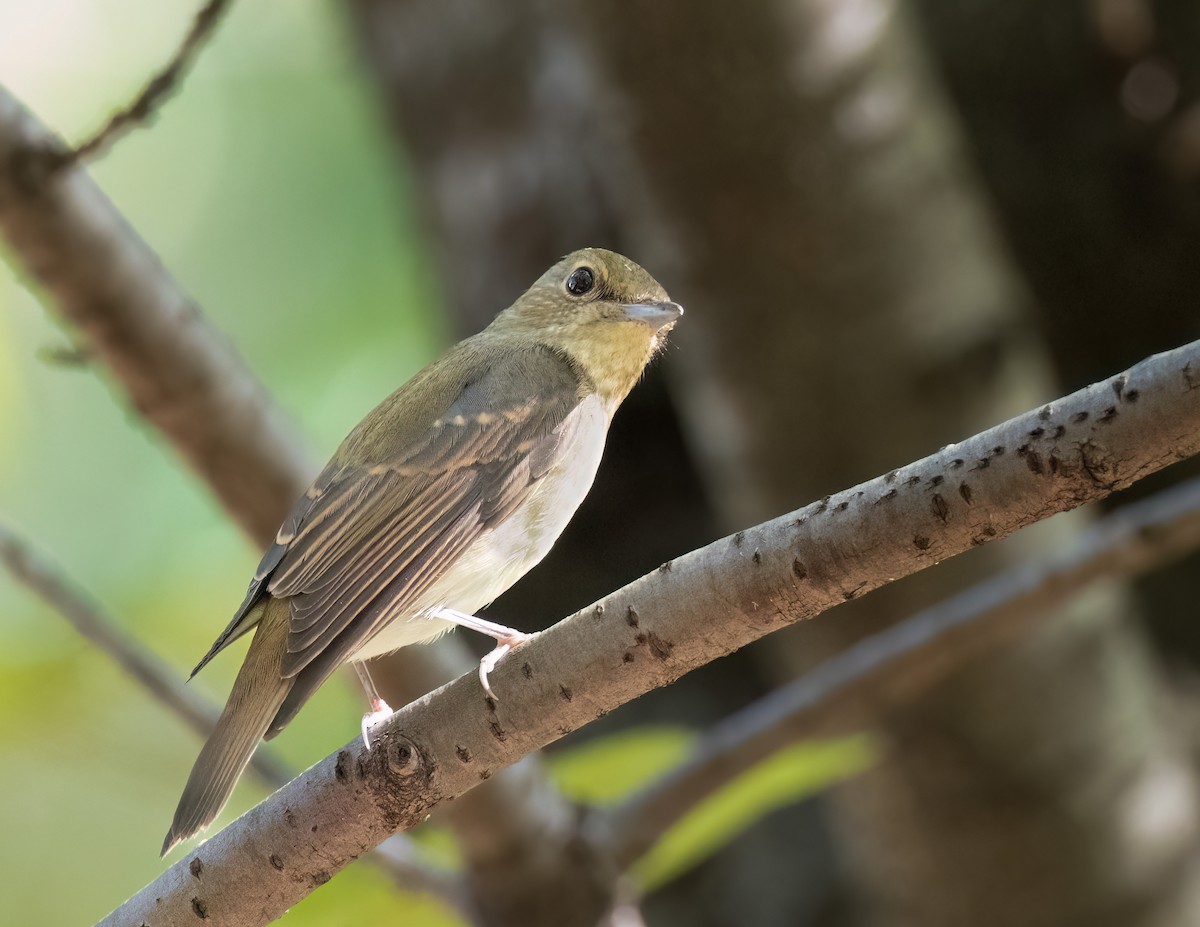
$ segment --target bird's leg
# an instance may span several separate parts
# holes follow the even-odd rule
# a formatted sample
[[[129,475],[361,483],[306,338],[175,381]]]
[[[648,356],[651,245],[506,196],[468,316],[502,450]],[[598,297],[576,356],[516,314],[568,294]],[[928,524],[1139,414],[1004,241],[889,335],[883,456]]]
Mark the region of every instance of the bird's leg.
[[[533,639],[534,635],[529,634],[442,606],[429,611],[429,617],[449,622],[496,639],[497,646],[481,659],[478,672],[482,687],[487,695],[494,700],[498,701],[492,690],[488,681],[488,675],[508,653],[515,651]]]
[[[370,731],[375,727],[386,720],[393,714],[392,710],[379,694],[368,669],[365,661],[353,662],[353,666],[367,697],[371,710],[362,717],[362,732],[364,743],[369,751],[371,748]]]

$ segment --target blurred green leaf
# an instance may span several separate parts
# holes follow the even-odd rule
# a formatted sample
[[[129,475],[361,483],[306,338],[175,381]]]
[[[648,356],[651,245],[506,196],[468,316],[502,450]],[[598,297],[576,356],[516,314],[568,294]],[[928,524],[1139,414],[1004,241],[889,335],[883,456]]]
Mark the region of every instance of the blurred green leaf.
[[[690,729],[672,726],[647,725],[592,740],[554,754],[550,764],[552,776],[564,794],[576,801],[598,805],[611,804],[642,786],[677,764],[685,758],[696,736]]]
[[[634,874],[647,891],[663,884],[692,868],[771,811],[798,802],[864,770],[874,761],[875,750],[866,735],[835,740],[799,744],[779,752],[721,790],[683,819],[634,868]],[[598,805],[613,804],[642,788],[686,760],[697,736],[692,730],[671,726],[645,726],[593,740],[555,755],[551,762],[552,776],[564,794],[577,801]]]
[[[302,923],[330,927],[362,927],[366,925],[418,925],[422,927],[463,927],[462,919],[440,902],[428,896],[414,893],[400,893],[383,874],[364,864],[356,864],[338,875],[333,884],[338,884],[338,892],[314,891],[289,911],[282,924]]]
[[[698,807],[671,830],[634,868],[633,873],[645,890],[650,890],[671,880],[701,862],[756,821],[774,810],[800,801],[864,770],[874,761],[875,751],[869,737],[858,736],[834,741],[799,744],[781,751],[723,789]]]
[[[428,863],[449,870],[461,869],[462,857],[454,833],[447,827],[426,823],[408,833],[409,838],[422,848],[424,857]]]

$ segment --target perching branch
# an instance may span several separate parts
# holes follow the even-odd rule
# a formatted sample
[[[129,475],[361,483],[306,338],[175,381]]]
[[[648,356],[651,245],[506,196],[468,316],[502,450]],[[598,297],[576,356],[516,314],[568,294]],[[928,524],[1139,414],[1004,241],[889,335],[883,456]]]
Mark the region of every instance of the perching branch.
[[[65,152],[64,145],[0,87],[0,231],[20,265],[50,293],[63,317],[80,330],[88,355],[106,363],[136,409],[163,434],[251,536],[264,546],[270,542],[285,513],[306,487],[317,470],[292,427],[225,338],[207,324],[199,309],[86,173],[75,164],[55,172],[53,162]]]
[[[492,684],[503,700],[489,703],[469,674],[397,712],[370,753],[354,740],[203,844],[101,923],[109,925],[186,923],[198,905],[228,927],[266,924],[369,848],[522,757],[631,699],[767,634],[1042,519],[1110,494],[1200,449],[1200,341],[1151,358],[1120,375],[1034,410],[896,471],[683,556],[545,631],[493,673]]]
[[[196,15],[189,31],[173,57],[145,86],[133,102],[113,115],[102,128],[71,151],[62,152],[61,165],[75,160],[84,161],[95,156],[133,128],[148,121],[169,94],[175,90],[182,76],[191,65],[201,46],[209,38],[229,4],[229,0],[208,0]]]
[[[845,730],[847,725],[868,723],[889,705],[905,702],[1002,639],[1011,639],[1093,583],[1133,577],[1162,566],[1200,546],[1200,479],[1194,479],[1123,508],[1090,527],[1071,547],[1048,559],[1024,563],[860,642],[804,675],[716,725],[699,740],[690,758],[614,809],[598,827],[611,847],[615,863],[624,870],[651,849],[667,831],[709,797],[776,752],[800,740]]]
[[[615,871],[606,859],[598,858],[582,835],[579,808],[565,797],[549,779],[537,756],[528,756],[488,780],[485,788],[475,789],[439,809],[440,820],[454,832],[465,868],[461,889],[468,897],[475,922],[485,925],[518,925],[524,927],[595,925],[597,917],[621,900]],[[464,660],[462,642],[444,638],[433,645],[405,648],[389,657],[392,689],[399,697],[389,703],[403,706],[478,666],[474,659]]]

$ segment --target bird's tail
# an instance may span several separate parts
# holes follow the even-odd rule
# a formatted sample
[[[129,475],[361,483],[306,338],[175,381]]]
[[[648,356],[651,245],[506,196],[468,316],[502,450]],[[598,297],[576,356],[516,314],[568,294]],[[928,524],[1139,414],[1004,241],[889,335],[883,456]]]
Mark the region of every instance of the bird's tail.
[[[267,598],[262,606],[265,610],[221,716],[193,766],[161,851],[164,856],[172,847],[208,826],[224,806],[256,747],[292,686],[293,680],[281,677],[281,662],[286,646],[288,611],[286,603]]]

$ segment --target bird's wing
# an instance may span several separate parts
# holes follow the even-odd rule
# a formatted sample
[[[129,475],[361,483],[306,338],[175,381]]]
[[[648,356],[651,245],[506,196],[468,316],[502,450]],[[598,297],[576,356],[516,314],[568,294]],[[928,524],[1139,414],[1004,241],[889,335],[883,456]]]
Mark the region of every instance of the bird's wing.
[[[567,444],[564,423],[580,401],[581,379],[565,357],[545,349],[530,348],[502,354],[473,383],[455,383],[443,390],[437,418],[416,428],[412,421],[388,420],[388,431],[403,438],[369,464],[340,464],[341,451],[295,508],[261,563],[242,608],[205,660],[253,625],[259,610],[253,605],[265,593],[291,601],[291,616],[283,674],[292,677],[309,667],[303,688],[309,692],[383,626],[389,616],[400,613],[445,572],[474,540],[521,505]],[[390,404],[394,410],[408,408],[402,401]]]

